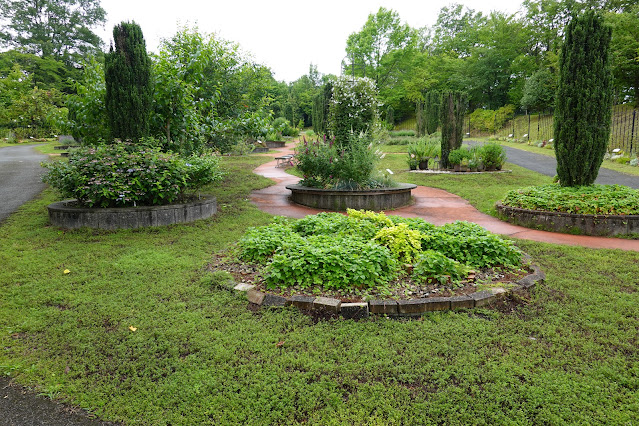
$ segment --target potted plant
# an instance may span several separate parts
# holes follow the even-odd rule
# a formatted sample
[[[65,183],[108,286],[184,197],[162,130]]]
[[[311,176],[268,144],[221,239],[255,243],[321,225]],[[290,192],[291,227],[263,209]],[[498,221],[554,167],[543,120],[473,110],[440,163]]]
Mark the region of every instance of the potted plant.
[[[466,156],[466,149],[461,148],[450,151],[448,158],[448,162],[453,168],[455,172],[461,171],[461,165],[463,161]]]
[[[427,170],[428,168],[429,159],[438,156],[440,152],[440,145],[434,141],[419,140],[415,143],[409,145],[408,150],[409,156],[412,154],[417,161],[420,170]]]
[[[419,163],[417,159],[417,158],[414,157],[414,155],[409,154],[407,161],[408,167],[409,165],[409,170],[417,170],[418,165]]]
[[[486,143],[482,148],[482,158],[484,166],[486,170],[501,170],[503,165],[506,160],[506,154],[504,149],[502,146],[495,143]]]

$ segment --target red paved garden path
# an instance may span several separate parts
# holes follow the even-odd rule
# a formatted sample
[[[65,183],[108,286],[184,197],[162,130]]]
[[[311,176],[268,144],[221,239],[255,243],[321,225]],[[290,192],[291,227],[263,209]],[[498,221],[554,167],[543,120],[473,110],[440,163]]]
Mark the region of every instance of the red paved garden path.
[[[448,223],[460,220],[476,223],[492,232],[515,238],[535,241],[595,248],[602,248],[619,249],[631,251],[639,251],[639,240],[572,235],[534,230],[510,224],[480,212],[462,198],[440,189],[418,186],[412,193],[415,203],[409,206],[385,212],[390,215],[398,215],[406,217],[418,217],[437,225]],[[271,214],[298,218],[324,211],[298,205],[289,200],[290,190],[286,189],[286,185],[297,183],[299,178],[289,174],[282,168],[277,168],[275,160],[260,166],[254,170],[255,173],[271,179],[276,182],[273,186],[252,192],[251,200],[260,209]],[[276,150],[278,156],[292,152],[291,148]]]

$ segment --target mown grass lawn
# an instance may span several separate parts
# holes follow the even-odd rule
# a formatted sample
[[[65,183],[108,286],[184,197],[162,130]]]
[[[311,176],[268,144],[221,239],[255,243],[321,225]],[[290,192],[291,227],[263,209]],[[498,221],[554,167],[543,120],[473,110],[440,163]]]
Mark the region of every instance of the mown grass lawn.
[[[400,424],[634,424],[639,418],[639,283],[639,254],[517,241],[547,271],[547,280],[529,298],[495,309],[434,313],[417,320],[314,321],[293,309],[249,311],[244,296],[230,290],[225,275],[208,273],[206,266],[214,252],[229,246],[250,226],[266,224],[271,218],[248,202],[249,190],[268,185],[268,181],[249,172],[266,157],[245,158],[225,158],[222,165],[231,172],[223,187],[215,189],[221,209],[216,217],[191,224],[136,231],[64,231],[48,226],[45,205],[56,198],[48,191],[0,225],[0,371],[53,397],[90,409],[102,418],[133,424]],[[498,194],[497,187],[538,179],[514,168],[513,174],[454,181],[433,181],[461,193],[473,184],[480,207]]]

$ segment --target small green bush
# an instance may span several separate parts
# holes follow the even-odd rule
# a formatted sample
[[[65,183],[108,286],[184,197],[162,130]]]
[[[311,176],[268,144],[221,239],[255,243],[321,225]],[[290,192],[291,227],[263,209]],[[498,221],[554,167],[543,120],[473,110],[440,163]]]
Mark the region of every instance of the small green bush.
[[[390,184],[375,175],[375,166],[379,159],[379,152],[373,148],[373,144],[367,136],[351,134],[349,143],[343,147],[336,144],[332,140],[320,139],[313,141],[307,141],[305,137],[302,143],[296,147],[296,157],[297,167],[304,176],[300,184],[308,187],[342,189],[355,189],[385,187]]]
[[[446,256],[440,252],[432,250],[427,250],[418,255],[413,269],[412,278],[418,281],[429,282],[436,281],[443,284],[447,282],[449,278],[453,282],[457,282],[465,278],[468,273],[469,268],[457,261]]]
[[[280,248],[293,244],[299,244],[302,239],[301,236],[293,231],[290,226],[278,223],[274,223],[269,225],[257,228],[249,228],[238,242],[238,246],[240,249],[240,258],[245,261],[254,263],[265,264]]]
[[[505,149],[500,145],[496,143],[487,143],[483,145],[480,152],[483,164],[486,169],[500,169],[506,161],[506,156]]]
[[[363,242],[359,239],[337,236],[319,235],[300,240],[299,244],[293,244],[286,246],[273,256],[272,261],[266,268],[267,273],[266,282],[268,287],[287,287],[297,285],[304,289],[313,286],[320,286],[329,290],[337,290],[349,288],[366,288],[385,285],[397,274],[397,265],[393,257],[388,249],[372,242]]]
[[[73,152],[68,162],[42,163],[47,170],[42,180],[61,192],[63,196],[77,199],[80,204],[89,207],[118,207],[168,204],[184,200],[188,195],[196,192],[205,185],[218,181],[222,176],[218,166],[218,157],[213,155],[193,156],[184,158],[174,154],[161,152],[155,148],[127,143],[118,143],[109,145],[100,145],[94,148],[81,148]]]
[[[303,237],[314,235],[339,235],[344,236],[348,235],[354,238],[360,238],[364,240],[370,240],[379,232],[380,227],[372,221],[360,220],[356,218],[338,213],[326,213],[322,212],[315,215],[309,215],[297,221],[292,225],[292,229]]]
[[[450,151],[448,158],[448,163],[451,165],[460,165],[465,159],[469,159],[471,154],[469,150],[463,147]]]
[[[502,239],[498,236],[487,231],[479,225],[466,222],[459,221],[436,228],[430,232],[428,240],[422,242],[422,248],[426,250],[430,249],[440,252],[446,256],[466,265],[477,268],[491,267],[496,265],[515,266],[521,264],[521,251],[510,241]]]
[[[397,225],[383,228],[374,236],[373,240],[379,244],[388,248],[391,252],[394,258],[401,263],[406,264],[411,264],[416,256],[421,250],[421,235],[418,231],[409,229],[407,224],[401,223]]]

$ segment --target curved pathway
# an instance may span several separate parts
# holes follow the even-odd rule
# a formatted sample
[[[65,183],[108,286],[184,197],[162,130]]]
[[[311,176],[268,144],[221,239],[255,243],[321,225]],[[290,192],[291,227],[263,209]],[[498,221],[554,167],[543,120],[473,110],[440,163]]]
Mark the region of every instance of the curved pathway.
[[[48,157],[47,155],[38,153],[32,148],[36,145],[18,145],[8,147],[0,148],[0,201],[0,223],[22,205],[36,196],[43,190],[45,186],[40,179],[45,170],[40,166],[40,161],[45,161]]]
[[[510,237],[541,242],[598,248],[619,249],[631,251],[639,251],[639,240],[632,240],[587,236],[580,236],[534,230],[510,224],[478,211],[469,202],[458,196],[440,189],[418,186],[412,193],[416,203],[412,205],[385,212],[390,215],[398,215],[406,217],[418,217],[436,225],[440,225],[460,220],[477,223],[489,231]],[[276,181],[275,185],[261,190],[253,191],[251,197],[252,202],[260,209],[271,214],[298,218],[324,211],[294,204],[289,199],[290,191],[286,189],[286,185],[297,183],[300,179],[287,173],[281,168],[276,167],[277,162],[275,160],[257,167],[253,172]],[[276,151],[279,155],[292,153],[292,149],[287,148]]]

